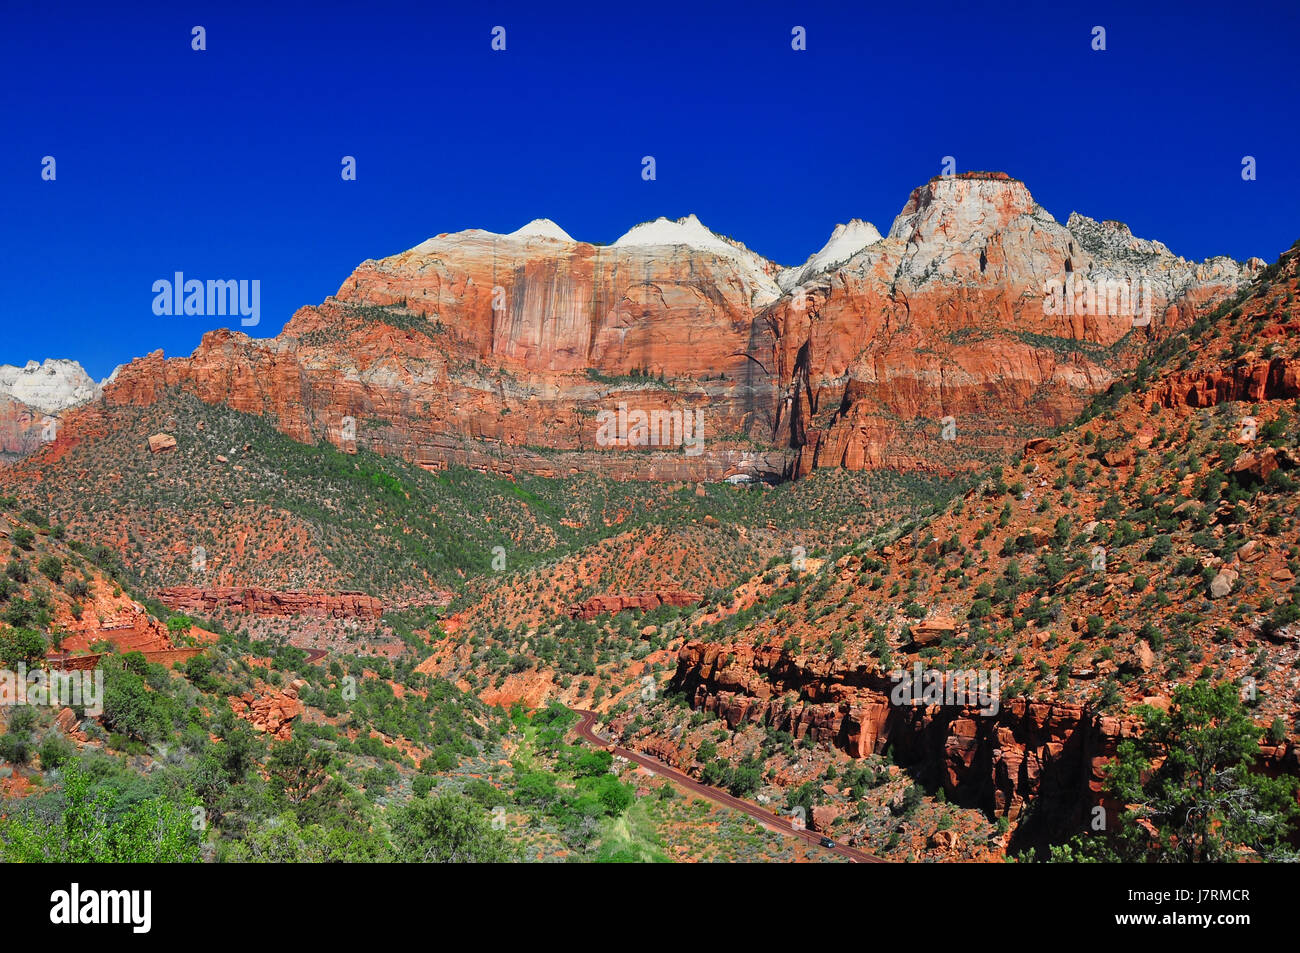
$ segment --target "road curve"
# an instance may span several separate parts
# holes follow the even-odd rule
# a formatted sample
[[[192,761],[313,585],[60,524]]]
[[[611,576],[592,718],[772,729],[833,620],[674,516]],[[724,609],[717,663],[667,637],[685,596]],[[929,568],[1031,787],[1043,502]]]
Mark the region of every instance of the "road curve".
[[[720,805],[744,812],[764,824],[798,837],[815,846],[819,846],[823,835],[804,829],[793,827],[790,821],[753,803],[734,796],[727,792],[702,783],[677,769],[644,754],[620,747],[597,735],[594,729],[597,715],[590,710],[569,709],[580,717],[574,729],[578,735],[591,744],[642,766]],[[854,862],[871,863],[889,863],[883,859],[836,842],[833,847],[821,847]]]

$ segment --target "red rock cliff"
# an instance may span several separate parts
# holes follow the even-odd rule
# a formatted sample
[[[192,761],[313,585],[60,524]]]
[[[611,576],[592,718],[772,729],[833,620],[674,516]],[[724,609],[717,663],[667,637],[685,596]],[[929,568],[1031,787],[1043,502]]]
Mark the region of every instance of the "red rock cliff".
[[[304,615],[325,618],[346,618],[379,619],[383,613],[383,605],[378,598],[355,592],[333,593],[302,591],[273,591],[255,587],[233,587],[206,589],[198,587],[178,586],[158,590],[157,598],[172,610],[207,615],[221,609],[227,609],[261,615]]]
[[[494,472],[561,476],[579,472],[664,480],[717,480],[736,475],[805,474],[818,467],[944,469],[962,466],[946,452],[961,447],[1012,450],[1025,430],[1064,422],[1136,357],[1109,350],[1134,329],[1135,315],[1094,304],[1079,308],[1052,305],[1051,282],[1121,279],[1140,289],[1151,320],[1136,336],[1160,336],[1188,320],[1194,307],[1233,292],[1255,268],[1219,258],[1199,265],[1174,256],[1161,244],[1134,238],[1124,226],[1073,215],[1064,227],[1037,205],[1023,184],[998,173],[935,179],[913,192],[886,237],[862,221],[838,228],[828,245],[802,266],[784,269],[689,219],[640,225],[608,247],[573,241],[550,223],[536,223],[508,236],[473,230],[436,237],[391,258],[364,262],[325,304],[300,309],[278,338],[257,341],[231,331],[211,331],[191,357],[165,360],[159,351],[124,367],[104,393],[109,403],[149,404],[174,387],[247,413],[269,416],[290,437],[401,456],[433,469],[460,464]],[[636,410],[703,414],[703,444],[695,453],[671,438],[640,449],[601,441],[597,420],[622,403]],[[940,421],[955,418],[955,442],[940,442]]]
[[[864,757],[892,744],[895,758],[935,777],[949,798],[1016,820],[1031,802],[1039,801],[1040,821],[1051,827],[1077,826],[1090,806],[1101,802],[1105,770],[1121,739],[1137,730],[1137,720],[1101,715],[1085,706],[1019,698],[1002,699],[995,714],[971,707],[894,705],[889,696],[895,684],[885,672],[838,668],[831,662],[792,657],[782,648],[691,642],[681,648],[672,687],[685,693],[694,708],[718,713],[732,728],[742,723],[762,724]],[[1269,766],[1300,773],[1300,752],[1295,746],[1261,751],[1261,759]]]

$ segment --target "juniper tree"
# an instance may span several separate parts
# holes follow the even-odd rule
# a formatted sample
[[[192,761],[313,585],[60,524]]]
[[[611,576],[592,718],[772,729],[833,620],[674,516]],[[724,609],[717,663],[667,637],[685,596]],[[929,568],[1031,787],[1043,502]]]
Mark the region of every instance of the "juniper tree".
[[[1106,835],[1082,834],[1051,852],[1053,861],[1094,860],[1130,862],[1218,862],[1235,860],[1251,852],[1265,860],[1293,860],[1297,856],[1286,840],[1300,817],[1296,801],[1297,778],[1269,777],[1253,770],[1262,731],[1249,717],[1234,682],[1213,685],[1204,680],[1175,689],[1168,712],[1146,706],[1139,709],[1145,725],[1139,735],[1121,742],[1107,779],[1107,794],[1126,806],[1115,829]]]

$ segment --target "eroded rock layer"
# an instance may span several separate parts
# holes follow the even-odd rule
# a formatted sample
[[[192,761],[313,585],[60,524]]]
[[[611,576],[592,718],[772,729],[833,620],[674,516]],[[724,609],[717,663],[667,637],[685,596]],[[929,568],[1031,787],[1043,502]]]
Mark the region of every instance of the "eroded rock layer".
[[[274,616],[303,615],[324,618],[349,619],[379,619],[383,613],[383,604],[378,598],[356,592],[334,593],[303,591],[273,591],[256,587],[230,587],[206,589],[199,587],[178,586],[159,589],[157,598],[174,611],[207,615],[222,609]]]

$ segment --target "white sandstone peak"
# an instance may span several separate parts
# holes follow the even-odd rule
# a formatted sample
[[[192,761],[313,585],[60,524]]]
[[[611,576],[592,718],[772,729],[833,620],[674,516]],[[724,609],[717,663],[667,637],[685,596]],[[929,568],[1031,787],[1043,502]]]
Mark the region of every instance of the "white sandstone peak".
[[[0,392],[42,413],[54,414],[97,398],[101,388],[85,371],[77,361],[65,359],[47,359],[43,362],[29,361],[21,368],[11,365],[0,365]]]
[[[637,225],[616,240],[610,247],[620,249],[654,248],[684,246],[743,264],[755,287],[756,301],[766,302],[780,295],[780,290],[772,274],[776,267],[769,260],[748,248],[742,243],[715,233],[700,222],[694,213],[674,221],[664,217]]]
[[[614,242],[612,247],[646,247],[680,245],[703,249],[733,256],[739,249],[703,225],[694,213],[674,221],[664,217],[636,225]]]
[[[1073,210],[1068,218],[1065,227],[1081,246],[1095,254],[1114,257],[1130,254],[1153,258],[1177,258],[1163,242],[1138,238],[1125,223],[1114,220],[1098,221]]]
[[[520,238],[546,238],[571,243],[576,242],[572,237],[553,221],[547,218],[540,218],[532,221],[514,232],[510,233],[507,237]]]
[[[863,250],[883,240],[883,236],[873,224],[861,219],[853,218],[848,223],[836,225],[829,239],[821,249],[809,258],[803,266],[787,269],[782,273],[780,281],[782,287],[787,290],[801,284],[807,280],[846,262]]]

